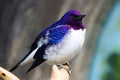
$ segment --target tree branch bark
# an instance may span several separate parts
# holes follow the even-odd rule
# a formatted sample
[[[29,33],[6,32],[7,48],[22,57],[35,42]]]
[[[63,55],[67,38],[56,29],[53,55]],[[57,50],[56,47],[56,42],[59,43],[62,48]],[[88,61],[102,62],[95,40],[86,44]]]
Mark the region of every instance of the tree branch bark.
[[[8,71],[1,67],[0,68],[0,80],[2,79],[3,80],[21,80],[18,78],[14,75]]]
[[[71,72],[70,74],[70,68],[68,72],[67,70],[63,68],[59,69],[56,65],[53,65],[52,70],[51,76],[50,80],[70,80],[70,76]],[[65,65],[65,67],[69,67],[67,66]]]

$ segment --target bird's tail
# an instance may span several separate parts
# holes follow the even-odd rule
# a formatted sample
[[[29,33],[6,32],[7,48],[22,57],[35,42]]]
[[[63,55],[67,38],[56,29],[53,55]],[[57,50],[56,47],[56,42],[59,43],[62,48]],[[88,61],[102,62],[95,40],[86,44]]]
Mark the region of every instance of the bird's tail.
[[[9,70],[11,72],[15,70],[17,68],[18,68],[21,63],[21,61],[17,63],[14,67]]]
[[[44,59],[40,60],[38,59],[34,61],[32,65],[27,71],[26,73],[27,73],[36,67],[40,64],[44,62],[46,60]]]
[[[17,63],[14,67],[9,70],[11,73],[13,71],[20,66],[26,64],[28,61],[29,60],[25,61],[26,59],[29,55],[28,53],[22,60]]]
[[[19,62],[12,68],[8,71],[12,72],[13,71],[18,67],[25,64],[29,63],[33,61],[33,57],[38,49],[37,47],[35,50],[31,51]]]
[[[32,62],[32,57],[28,57],[30,56],[30,53],[28,54],[20,61],[12,68],[8,71],[12,72],[13,71],[20,66],[21,66],[28,63]]]

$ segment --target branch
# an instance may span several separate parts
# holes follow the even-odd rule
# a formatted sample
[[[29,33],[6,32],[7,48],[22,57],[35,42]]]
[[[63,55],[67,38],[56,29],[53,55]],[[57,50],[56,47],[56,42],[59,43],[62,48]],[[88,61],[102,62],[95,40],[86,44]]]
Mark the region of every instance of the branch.
[[[18,78],[14,75],[8,71],[1,67],[0,68],[0,80],[2,79],[3,80],[21,80]]]
[[[71,73],[70,69],[67,70],[64,68],[59,69],[56,65],[53,65],[52,70],[51,76],[50,80],[70,80],[70,73],[71,75],[70,71]],[[65,67],[69,68],[69,67],[65,65]]]
[[[60,68],[59,70],[59,67],[55,65],[53,65],[52,70],[51,76],[50,80],[70,80],[70,76],[71,72],[70,74],[71,70],[70,71],[69,66],[65,65],[64,64],[64,68]],[[1,67],[0,68],[0,80],[2,79],[3,80],[21,80],[15,76],[15,75]]]

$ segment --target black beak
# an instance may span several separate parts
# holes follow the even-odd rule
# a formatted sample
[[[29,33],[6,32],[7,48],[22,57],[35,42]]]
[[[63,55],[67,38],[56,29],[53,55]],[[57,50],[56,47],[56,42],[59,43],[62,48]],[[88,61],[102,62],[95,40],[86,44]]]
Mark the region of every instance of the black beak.
[[[82,21],[82,19],[87,15],[80,15],[79,18],[80,21]]]
[[[78,21],[82,21],[82,19],[87,15],[82,15],[74,17],[74,20]]]

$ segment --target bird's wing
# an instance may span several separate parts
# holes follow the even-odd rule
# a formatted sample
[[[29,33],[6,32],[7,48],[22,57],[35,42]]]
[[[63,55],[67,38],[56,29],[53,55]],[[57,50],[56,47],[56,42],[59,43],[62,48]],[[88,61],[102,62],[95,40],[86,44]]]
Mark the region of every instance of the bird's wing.
[[[67,34],[70,29],[70,26],[66,25],[61,25],[59,26],[58,26],[49,30],[46,35],[45,38],[47,39],[47,43],[46,43],[48,46],[57,44],[62,41],[62,40],[66,34]]]
[[[27,72],[28,72],[40,64],[46,60],[42,57],[45,55],[45,49],[50,46],[55,45],[62,41],[62,40],[66,34],[70,29],[70,26],[66,25],[60,25],[58,26],[57,26],[53,28],[47,29],[49,30],[44,30],[44,31],[39,34],[41,35],[38,35],[38,36],[35,40],[31,47],[31,49],[29,53],[19,62],[9,71],[11,71],[15,70],[19,65],[21,65],[25,64],[34,60],[33,64],[32,65],[28,70]]]
[[[43,39],[43,43],[44,43],[38,50],[35,54],[33,58],[35,59],[35,60],[32,65],[28,70],[27,72],[28,72],[40,64],[44,61],[46,60],[42,57],[45,55],[45,51],[47,47],[49,47],[53,45],[55,45],[62,41],[62,40],[66,34],[70,29],[70,27],[66,25],[60,25],[62,26],[58,26],[47,31],[47,32],[43,37],[42,35]]]
[[[58,20],[57,22],[47,28],[40,33],[36,38],[33,43],[32,43],[30,52],[37,48],[38,44],[38,42],[41,38],[45,37],[45,36],[49,31],[49,30],[53,29],[60,24]]]
[[[39,49],[39,47],[41,47],[42,50],[42,43],[40,44],[40,42],[39,42],[39,47],[38,47],[38,41],[42,38],[42,36],[44,36],[44,34],[46,34],[47,29],[46,29],[40,33],[41,33],[37,36],[37,38],[34,40],[34,42],[32,43],[31,48],[29,52],[23,59],[19,61],[14,67],[11,68],[9,71],[11,71],[11,72],[14,71],[18,67],[21,65],[28,63],[28,62],[32,62],[30,60],[33,59],[33,57],[35,55],[36,52],[41,50],[38,50]],[[42,42],[42,41],[41,41]],[[41,45],[41,46],[40,46]]]
[[[48,45],[52,44],[50,45],[58,43],[61,39],[62,41],[62,39],[66,33],[67,33],[70,28],[70,26],[68,25],[60,25],[55,27],[51,27],[47,29],[46,29],[37,36],[37,37],[32,44],[30,52],[36,49],[37,47],[42,45],[45,39],[45,42],[47,39],[48,43],[46,44],[50,44]]]

